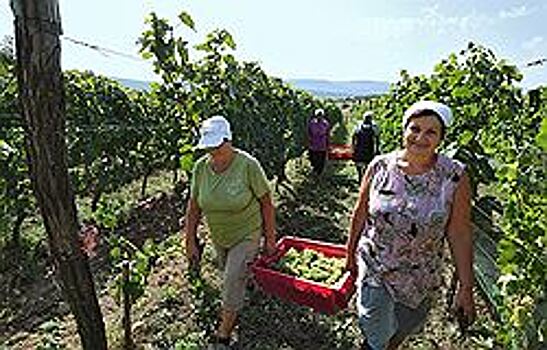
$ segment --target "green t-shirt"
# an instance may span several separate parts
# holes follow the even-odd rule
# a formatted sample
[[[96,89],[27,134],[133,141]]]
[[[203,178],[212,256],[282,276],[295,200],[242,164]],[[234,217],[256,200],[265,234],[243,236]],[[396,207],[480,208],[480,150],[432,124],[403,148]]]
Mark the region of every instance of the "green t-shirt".
[[[259,200],[265,194],[270,191],[266,176],[258,161],[246,152],[235,149],[235,155],[229,167],[223,172],[218,174],[213,171],[210,165],[210,156],[206,155],[199,159],[194,167],[191,183],[191,195],[196,201],[203,212],[210,230],[212,241],[217,245],[228,248],[248,238],[255,232],[260,232],[262,228],[262,218]]]

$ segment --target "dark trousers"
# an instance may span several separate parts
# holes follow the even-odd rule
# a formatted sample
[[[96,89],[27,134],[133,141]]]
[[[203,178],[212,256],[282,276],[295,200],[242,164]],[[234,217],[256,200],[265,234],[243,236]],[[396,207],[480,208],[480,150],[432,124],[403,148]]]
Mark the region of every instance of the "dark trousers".
[[[374,155],[371,156],[367,155],[366,156],[357,158],[358,157],[353,158],[358,175],[358,181],[361,182],[365,172],[368,165],[372,160],[374,156]]]
[[[369,163],[369,162],[362,161],[360,162],[355,162],[355,166],[358,174],[358,181],[361,182],[364,175],[366,169]]]
[[[325,166],[326,157],[327,153],[326,151],[317,151],[309,150],[309,156],[310,162],[313,170],[317,175],[321,174]]]

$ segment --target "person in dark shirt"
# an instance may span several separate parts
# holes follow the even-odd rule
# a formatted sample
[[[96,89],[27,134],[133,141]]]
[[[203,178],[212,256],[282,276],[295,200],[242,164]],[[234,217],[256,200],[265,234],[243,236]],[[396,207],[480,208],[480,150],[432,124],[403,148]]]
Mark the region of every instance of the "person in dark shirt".
[[[358,173],[359,181],[361,180],[365,169],[370,162],[379,151],[379,130],[377,126],[372,120],[373,112],[368,111],[363,114],[363,118],[362,122],[358,124],[353,133],[352,141],[353,153],[353,159]]]

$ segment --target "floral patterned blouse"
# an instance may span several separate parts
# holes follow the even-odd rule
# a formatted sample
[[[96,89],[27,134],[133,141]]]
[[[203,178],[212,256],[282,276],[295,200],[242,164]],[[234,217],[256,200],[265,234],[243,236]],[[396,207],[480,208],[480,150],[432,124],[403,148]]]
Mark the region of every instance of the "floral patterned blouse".
[[[430,296],[442,283],[440,269],[443,258],[445,231],[450,214],[455,190],[464,170],[464,164],[439,154],[435,164],[428,172],[418,175],[406,175],[396,163],[397,152],[375,157],[369,166],[372,172],[369,194],[369,214],[359,242],[358,251],[361,280],[374,285],[384,284],[395,300],[413,308],[417,307],[425,298]]]

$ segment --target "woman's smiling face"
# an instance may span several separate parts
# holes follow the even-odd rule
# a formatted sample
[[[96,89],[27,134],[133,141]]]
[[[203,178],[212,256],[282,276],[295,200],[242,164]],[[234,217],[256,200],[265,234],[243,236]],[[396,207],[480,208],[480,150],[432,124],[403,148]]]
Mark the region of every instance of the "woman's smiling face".
[[[438,117],[433,114],[427,114],[425,115],[411,118],[408,122],[403,135],[403,144],[407,152],[419,156],[430,156],[434,154],[441,141],[442,129],[442,125]]]

